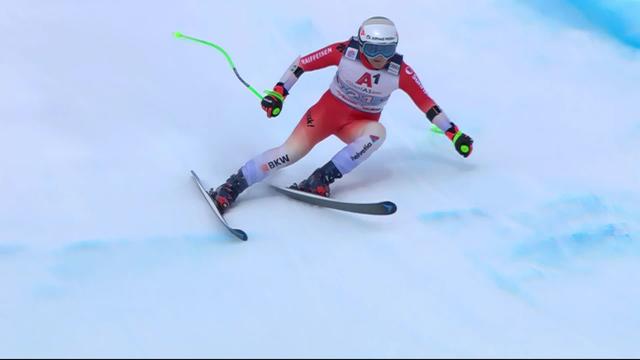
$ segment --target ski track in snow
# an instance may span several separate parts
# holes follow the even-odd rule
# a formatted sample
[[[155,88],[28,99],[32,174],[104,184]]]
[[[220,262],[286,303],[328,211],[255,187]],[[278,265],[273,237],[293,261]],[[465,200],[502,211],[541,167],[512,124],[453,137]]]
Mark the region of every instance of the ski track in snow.
[[[323,5],[310,5],[302,15],[296,6],[267,18],[253,8],[260,3],[229,4],[186,1],[180,9],[164,2],[140,3],[58,1],[51,4],[14,3],[0,17],[0,36],[6,51],[0,59],[0,117],[4,125],[0,137],[0,197],[5,205],[0,213],[0,357],[158,357],[296,357],[497,356],[640,357],[640,253],[639,138],[640,58],[631,29],[638,26],[614,3],[608,18],[584,20],[607,2],[593,1],[581,8],[580,2],[460,2],[411,2],[412,12],[369,1],[370,14],[361,14],[362,4],[343,4],[340,14]],[[294,57],[346,37],[363,18],[375,12],[386,14],[398,23],[402,37],[401,48],[429,91],[461,128],[476,139],[474,155],[462,160],[444,137],[430,133],[423,117],[404,94],[393,96],[382,120],[388,131],[387,142],[370,160],[333,186],[334,197],[355,201],[394,200],[399,212],[386,218],[341,213],[294,202],[260,184],[248,190],[227,216],[229,223],[248,232],[249,242],[234,240],[216,220],[187,174],[192,167],[209,187],[218,184],[253,155],[283,141],[299,117],[327,87],[335,69],[305,74],[288,99],[282,117],[267,120],[217,52],[170,37],[174,30],[220,42],[231,53],[241,74],[258,88],[274,83]],[[300,180],[343,146],[330,138],[301,161],[268,180],[278,185]],[[532,9],[558,9],[550,20]],[[625,27],[606,28],[615,13]],[[441,15],[424,23],[424,14],[437,12]],[[225,15],[246,13],[247,21]]]

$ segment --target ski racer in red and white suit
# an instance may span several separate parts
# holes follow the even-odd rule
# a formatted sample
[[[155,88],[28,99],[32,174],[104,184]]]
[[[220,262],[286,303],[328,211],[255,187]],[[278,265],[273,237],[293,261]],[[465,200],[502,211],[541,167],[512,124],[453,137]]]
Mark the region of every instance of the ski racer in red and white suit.
[[[307,179],[298,184],[294,184],[293,188],[329,197],[329,184],[351,171],[371,156],[384,142],[386,134],[385,128],[379,121],[383,109],[393,91],[400,89],[407,93],[422,112],[454,142],[457,151],[465,158],[471,154],[473,140],[458,129],[427,93],[413,69],[404,61],[402,55],[396,54],[375,66],[361,51],[358,39],[354,37],[350,40],[333,44],[294,61],[273,89],[282,96],[267,96],[261,103],[268,117],[280,115],[283,99],[287,97],[293,86],[303,73],[333,66],[339,67],[329,90],[304,114],[291,134],[282,145],[264,152],[251,159],[235,174],[219,187],[210,191],[222,211],[230,205],[241,191],[265,178],[273,172],[290,165],[301,159],[317,144],[332,134],[347,144],[327,164],[317,170]]]

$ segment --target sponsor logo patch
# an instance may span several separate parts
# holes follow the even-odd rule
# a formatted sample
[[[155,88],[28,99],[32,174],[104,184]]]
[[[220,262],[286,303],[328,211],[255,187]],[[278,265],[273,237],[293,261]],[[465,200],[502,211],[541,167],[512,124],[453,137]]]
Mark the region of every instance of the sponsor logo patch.
[[[398,63],[391,62],[389,65],[388,69],[389,73],[393,74],[394,75],[398,75],[400,72],[400,65],[396,64]]]
[[[355,49],[350,47],[351,48],[348,48],[346,53],[345,56],[346,58],[351,60],[355,60],[357,56],[357,52],[359,52]]]

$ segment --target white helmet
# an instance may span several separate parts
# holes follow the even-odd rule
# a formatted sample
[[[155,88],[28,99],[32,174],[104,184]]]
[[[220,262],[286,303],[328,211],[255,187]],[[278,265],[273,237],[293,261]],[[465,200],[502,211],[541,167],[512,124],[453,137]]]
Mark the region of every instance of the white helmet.
[[[388,59],[394,56],[399,37],[395,25],[392,21],[385,17],[376,16],[368,19],[360,26],[358,33],[358,38],[360,42],[362,50],[366,56],[372,58],[381,55]]]

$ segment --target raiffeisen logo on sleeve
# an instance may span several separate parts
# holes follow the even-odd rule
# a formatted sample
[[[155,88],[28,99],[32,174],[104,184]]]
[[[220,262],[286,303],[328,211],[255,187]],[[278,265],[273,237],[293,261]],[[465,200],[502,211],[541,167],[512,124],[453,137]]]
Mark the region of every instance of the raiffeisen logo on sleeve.
[[[306,57],[301,59],[301,64],[305,65],[311,62],[319,59],[329,54],[333,51],[332,47],[329,47]]]

